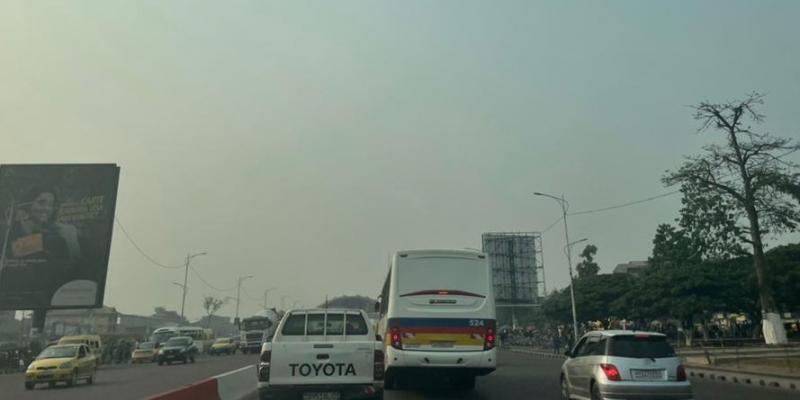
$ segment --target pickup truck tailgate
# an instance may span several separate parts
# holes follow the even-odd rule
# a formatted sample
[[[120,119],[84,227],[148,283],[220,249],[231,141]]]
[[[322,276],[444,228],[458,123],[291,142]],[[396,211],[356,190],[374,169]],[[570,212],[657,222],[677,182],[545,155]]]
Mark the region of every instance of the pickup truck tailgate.
[[[343,341],[273,342],[270,379],[271,384],[278,385],[364,384],[373,382],[374,366],[374,341]]]

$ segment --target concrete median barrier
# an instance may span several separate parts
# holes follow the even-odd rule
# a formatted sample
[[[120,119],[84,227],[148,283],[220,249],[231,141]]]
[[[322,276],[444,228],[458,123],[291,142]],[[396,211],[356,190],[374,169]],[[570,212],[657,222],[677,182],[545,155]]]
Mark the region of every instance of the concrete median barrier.
[[[257,382],[255,365],[251,365],[219,375],[179,388],[147,398],[149,400],[242,400],[253,396],[256,391]]]

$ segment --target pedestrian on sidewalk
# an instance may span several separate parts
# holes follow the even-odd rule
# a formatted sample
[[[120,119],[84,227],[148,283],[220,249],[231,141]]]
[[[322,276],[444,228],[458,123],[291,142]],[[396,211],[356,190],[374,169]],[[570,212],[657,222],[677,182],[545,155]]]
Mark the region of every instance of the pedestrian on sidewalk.
[[[556,336],[554,336],[553,341],[553,346],[554,354],[560,354],[561,350],[561,342],[560,337]]]

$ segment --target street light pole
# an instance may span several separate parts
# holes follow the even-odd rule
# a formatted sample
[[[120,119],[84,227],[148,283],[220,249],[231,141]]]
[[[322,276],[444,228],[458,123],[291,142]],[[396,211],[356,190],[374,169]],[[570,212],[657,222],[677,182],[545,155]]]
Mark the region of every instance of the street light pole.
[[[568,263],[568,268],[570,280],[570,292],[572,313],[574,341],[577,342],[578,338],[578,332],[576,308],[574,289],[574,284],[575,282],[572,267],[570,243],[568,231],[567,216],[568,203],[564,196],[560,197],[538,192],[534,192],[534,195],[546,197],[553,199],[558,202],[562,210],[562,216],[564,224],[565,240],[566,240],[567,248],[566,254]]]
[[[239,277],[237,283],[236,311],[235,318],[236,321],[239,321],[239,310],[240,302],[241,286],[242,282],[246,279],[253,278],[252,274],[251,276],[247,276]]]
[[[181,310],[181,314],[180,314],[182,321],[184,318],[185,304],[188,286],[188,271],[190,266],[190,262],[193,257],[203,256],[207,254],[205,251],[200,253],[192,254],[187,254],[185,265],[185,274],[184,278],[182,299]]]
[[[269,292],[274,290],[278,288],[274,287],[273,287],[271,288],[265,289],[264,294],[264,299],[263,306],[264,310],[267,310],[267,300],[268,294]]]

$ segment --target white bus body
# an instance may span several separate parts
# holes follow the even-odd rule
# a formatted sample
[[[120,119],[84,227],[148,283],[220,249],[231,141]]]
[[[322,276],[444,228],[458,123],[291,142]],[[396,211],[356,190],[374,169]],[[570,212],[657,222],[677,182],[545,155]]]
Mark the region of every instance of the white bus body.
[[[496,367],[496,316],[490,269],[485,254],[473,251],[455,250],[415,250],[397,252],[392,259],[390,269],[381,294],[379,332],[383,337],[386,350],[386,388],[393,388],[405,382],[409,375],[440,376],[465,389],[474,387],[475,377],[491,373]]]

